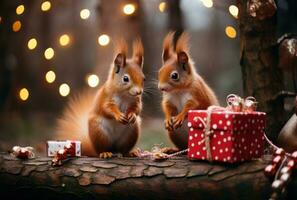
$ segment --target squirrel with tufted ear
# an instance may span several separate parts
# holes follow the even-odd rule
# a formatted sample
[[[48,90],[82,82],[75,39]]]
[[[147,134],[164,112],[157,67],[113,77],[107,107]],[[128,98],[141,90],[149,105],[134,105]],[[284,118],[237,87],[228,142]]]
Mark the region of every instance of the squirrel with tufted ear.
[[[218,101],[216,96],[213,91],[196,71],[194,63],[190,56],[188,43],[189,39],[188,34],[184,33],[177,39],[175,51],[172,47],[174,32],[169,32],[165,38],[163,44],[163,66],[160,68],[158,76],[159,81],[158,86],[162,93],[162,106],[165,117],[165,127],[167,130],[171,141],[180,149],[186,149],[188,141],[187,128],[187,115],[189,110],[194,109],[206,109],[211,105],[218,105]],[[169,151],[175,151],[172,149],[166,149]]]
[[[136,39],[133,44],[133,57],[127,60],[127,43],[123,40],[119,41],[115,46],[115,57],[111,65],[107,81],[101,86],[96,95],[88,94],[83,94],[72,100],[69,104],[64,113],[62,118],[58,122],[58,138],[63,139],[82,140],[82,154],[90,156],[98,156],[102,158],[109,158],[115,153],[121,153],[124,155],[137,155],[138,151],[131,151],[138,139],[140,132],[140,124],[141,122],[140,113],[142,109],[142,102],[141,97],[143,92],[144,82],[144,75],[142,71],[144,50],[140,39]]]

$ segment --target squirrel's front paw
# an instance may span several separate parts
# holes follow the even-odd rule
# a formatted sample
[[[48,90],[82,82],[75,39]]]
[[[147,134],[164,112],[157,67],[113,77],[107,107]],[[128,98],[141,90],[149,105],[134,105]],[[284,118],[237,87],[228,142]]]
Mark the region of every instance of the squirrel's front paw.
[[[112,152],[103,152],[99,154],[99,158],[105,158],[103,159],[110,158],[111,158],[113,154]]]
[[[120,113],[120,114],[115,116],[116,121],[117,121],[123,124],[127,124],[129,120],[128,119],[124,113]]]
[[[134,149],[128,153],[128,156],[131,157],[141,157],[141,150],[139,148],[135,148],[137,149]]]
[[[134,113],[128,113],[127,117],[128,121],[128,123],[133,124],[134,124],[137,118],[136,114]]]
[[[173,125],[173,128],[176,129],[182,126],[184,120],[184,116],[180,115],[176,115],[178,116],[173,117],[172,121]]]
[[[173,129],[172,119],[170,118],[164,120],[165,128],[166,130],[170,131],[174,130]]]

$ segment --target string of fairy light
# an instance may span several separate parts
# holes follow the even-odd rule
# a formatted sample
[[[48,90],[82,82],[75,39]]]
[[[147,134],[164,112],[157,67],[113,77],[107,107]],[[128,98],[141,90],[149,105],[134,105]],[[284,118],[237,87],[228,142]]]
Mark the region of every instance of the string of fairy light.
[[[94,88],[99,85],[99,77],[95,74],[90,73],[86,75],[86,82],[88,86]],[[136,12],[137,6],[132,3],[123,4],[121,9],[124,15],[132,15]],[[67,47],[71,42],[71,36],[67,33],[62,33],[58,38],[59,45],[62,47]],[[61,97],[67,97],[70,93],[71,89],[69,83],[60,83],[58,90]],[[57,76],[54,70],[50,70],[45,73],[44,78],[47,83],[50,84],[55,83]],[[24,87],[18,90],[18,95],[21,101],[26,101],[29,99],[30,93],[28,88]],[[111,39],[108,34],[105,33],[98,36],[98,44],[103,47],[108,45]],[[230,25],[225,26],[225,33],[228,38],[232,39],[236,38],[237,34],[236,29]],[[38,47],[38,39],[33,37],[28,39],[27,43],[27,47],[31,52]],[[49,47],[44,50],[43,55],[46,60],[50,60],[54,58],[55,54],[55,51],[53,47]],[[82,8],[79,14],[81,20],[88,20],[91,15],[91,11],[87,8]],[[52,9],[52,5],[50,1],[43,1],[40,6],[40,10],[43,12],[47,12]],[[12,23],[12,28],[13,32],[17,32],[21,31],[22,25],[21,20],[17,20]],[[238,8],[234,5],[229,5],[229,12],[236,20],[238,16]],[[199,0],[206,8],[213,8],[214,4],[213,0]],[[167,10],[167,5],[165,1],[163,1],[158,4],[158,9],[161,13],[165,13]],[[22,15],[25,11],[25,5],[22,4],[17,6],[15,11],[18,16]]]

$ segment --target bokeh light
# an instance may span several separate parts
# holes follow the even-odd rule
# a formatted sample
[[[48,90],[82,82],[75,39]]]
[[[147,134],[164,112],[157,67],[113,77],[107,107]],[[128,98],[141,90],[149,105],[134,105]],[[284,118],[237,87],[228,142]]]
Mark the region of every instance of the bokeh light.
[[[60,36],[59,41],[60,45],[63,46],[67,46],[70,42],[70,38],[68,34],[64,34]]]
[[[80,11],[80,15],[81,19],[88,19],[90,15],[90,10],[88,9],[84,9]]]
[[[135,11],[136,10],[135,5],[131,4],[126,4],[125,6],[124,4],[123,10],[124,14],[128,15],[132,15]]]
[[[229,7],[229,11],[232,16],[236,18],[238,17],[239,10],[237,6],[233,5],[230,5]]]
[[[68,84],[64,83],[60,85],[59,90],[60,95],[64,97],[68,96],[70,92],[70,88]]]
[[[51,6],[51,5],[50,1],[44,1],[41,5],[41,10],[45,12],[49,10],[50,10]]]
[[[52,59],[54,56],[54,49],[50,47],[46,49],[44,53],[44,57],[48,60]]]
[[[225,32],[228,37],[233,39],[234,38],[235,38],[237,34],[235,28],[231,26],[227,26],[225,29]]]
[[[17,6],[16,10],[16,14],[19,15],[23,14],[25,10],[25,9],[24,5],[20,5],[18,6]]]
[[[94,88],[94,87],[98,86],[99,82],[99,77],[97,75],[93,74],[89,75],[87,75],[87,82],[89,86]]]
[[[35,38],[31,38],[28,42],[27,44],[28,48],[28,49],[32,50],[36,48],[37,44],[37,40]]]
[[[203,5],[208,8],[214,7],[213,6],[213,1],[211,0],[202,0]]]
[[[159,5],[159,10],[160,12],[164,12],[166,8],[166,2],[161,2]]]
[[[103,34],[98,37],[98,41],[99,45],[104,46],[108,45],[110,41],[110,37],[106,34]]]
[[[20,30],[22,25],[20,21],[18,20],[14,22],[12,26],[12,30],[15,32],[18,32]]]
[[[19,96],[22,101],[26,101],[29,97],[29,92],[27,88],[22,88],[19,92]]]
[[[56,75],[54,71],[48,71],[45,76],[45,80],[49,83],[53,83],[55,81],[56,77]]]

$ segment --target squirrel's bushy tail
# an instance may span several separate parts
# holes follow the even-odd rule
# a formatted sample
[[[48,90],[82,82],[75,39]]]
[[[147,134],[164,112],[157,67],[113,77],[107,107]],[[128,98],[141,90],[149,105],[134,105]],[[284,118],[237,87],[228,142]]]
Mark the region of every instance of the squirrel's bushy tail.
[[[58,119],[57,124],[56,137],[60,140],[77,140],[81,141],[82,151],[82,155],[92,156],[96,155],[88,135],[88,119],[89,113],[92,108],[95,96],[94,92],[85,91],[80,94],[76,96],[71,98],[68,104],[63,112],[62,117]]]

